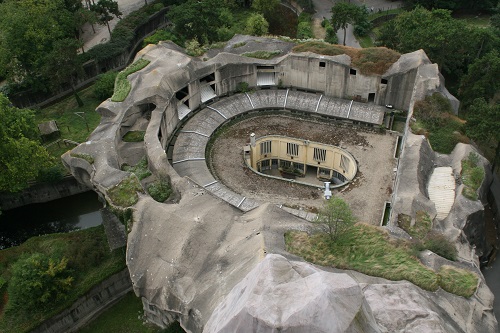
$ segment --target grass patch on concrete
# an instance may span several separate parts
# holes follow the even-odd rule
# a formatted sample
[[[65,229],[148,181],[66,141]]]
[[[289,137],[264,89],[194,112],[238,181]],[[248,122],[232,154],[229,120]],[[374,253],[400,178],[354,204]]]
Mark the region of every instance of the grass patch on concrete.
[[[286,250],[301,257],[306,260],[316,264],[344,269],[355,270],[368,275],[380,277],[390,280],[407,280],[425,290],[436,291],[441,285],[443,279],[437,273],[423,265],[414,254],[411,242],[400,240],[391,239],[388,233],[377,227],[359,223],[357,223],[351,232],[340,240],[332,243],[329,239],[328,235],[321,233],[310,235],[304,232],[289,231],[285,234]],[[459,287],[452,292],[456,294],[470,293],[470,288]],[[455,275],[447,277],[452,278],[446,283],[455,284]],[[462,274],[456,276],[463,278]]]
[[[122,140],[125,142],[140,142],[144,141],[145,131],[129,131],[123,136]]]
[[[453,112],[449,101],[439,93],[435,93],[427,97],[423,100],[416,102],[414,108],[414,115],[416,121],[411,122],[410,126],[413,133],[420,135],[425,135],[428,139],[434,151],[445,154],[450,154],[458,142],[469,143],[469,139],[463,134],[463,129],[464,121],[451,113]]]
[[[273,51],[260,51],[248,52],[241,54],[244,56],[252,58],[263,59],[270,59],[275,57],[281,54],[281,52],[280,50],[277,50]]]
[[[125,69],[119,73],[116,78],[115,85],[114,93],[111,99],[114,102],[122,102],[128,95],[130,91],[131,87],[130,83],[126,77],[131,74],[140,70],[147,66],[151,61],[141,58],[130,65]]]
[[[478,276],[474,273],[463,269],[457,268],[451,266],[443,265],[438,273],[439,275],[440,284],[441,288],[451,293],[468,298],[472,296],[475,292],[478,284]]]
[[[88,162],[89,164],[93,164],[94,163],[94,159],[91,155],[83,153],[70,153],[70,156],[75,158],[79,158],[84,160]]]
[[[356,38],[362,48],[368,48],[373,47],[375,46],[373,41],[371,37],[368,35],[364,36],[357,36]]]
[[[432,220],[426,211],[416,211],[415,223],[411,226],[411,216],[404,214],[398,214],[398,225],[412,237],[411,248],[416,257],[422,250],[429,250],[449,260],[455,261],[457,256],[457,251],[455,247],[445,236],[438,232],[432,231]]]
[[[148,163],[146,157],[144,157],[136,164],[138,165],[132,166],[126,165],[126,164],[122,166],[122,170],[133,173],[136,175],[139,180],[142,180],[150,176],[151,174],[150,170],[148,168]]]
[[[109,190],[108,191],[108,195],[113,204],[122,207],[128,207],[133,205],[138,202],[138,197],[137,192],[143,192],[143,189],[136,175],[130,175],[129,177],[125,178],[118,184]]]
[[[164,180],[158,180],[150,184],[147,188],[147,190],[149,194],[155,201],[159,202],[163,202],[167,200],[170,196],[172,192],[172,189],[169,182]]]
[[[483,181],[485,175],[484,170],[482,166],[478,165],[479,161],[479,156],[474,153],[470,153],[467,159],[462,160],[462,171],[461,176],[464,187],[462,193],[465,197],[471,200],[477,200],[478,196],[477,192]]]
[[[15,312],[0,312],[0,331],[6,333],[16,333],[29,332],[44,321],[60,312],[86,293],[94,286],[110,276],[126,268],[124,250],[120,249],[110,252],[103,226],[96,227],[69,233],[51,234],[32,238],[19,246],[9,248],[0,251],[0,279],[4,279],[8,285],[11,275],[10,268],[12,264],[18,260],[22,254],[42,253],[57,257],[64,257],[68,259],[68,265],[74,278],[73,287],[69,292],[65,300],[29,311],[17,308]],[[8,294],[0,298],[0,309],[5,309],[8,301]]]
[[[352,66],[360,70],[362,74],[368,75],[375,74],[381,75],[386,72],[389,67],[400,58],[400,54],[393,50],[388,49],[384,47],[372,47],[360,49],[339,45],[334,45],[323,42],[313,41],[311,42],[306,42],[298,45],[293,48],[293,52],[310,52],[332,56],[343,54],[350,56]]]

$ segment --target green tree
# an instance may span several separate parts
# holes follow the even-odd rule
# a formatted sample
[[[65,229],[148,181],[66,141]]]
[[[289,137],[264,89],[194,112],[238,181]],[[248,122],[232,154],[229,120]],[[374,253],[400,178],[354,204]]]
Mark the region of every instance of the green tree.
[[[268,33],[269,24],[262,14],[254,13],[247,19],[246,26],[246,33],[250,35],[259,36],[260,36],[264,35]]]
[[[252,8],[265,16],[271,14],[276,8],[280,3],[280,0],[253,0],[252,3]]]
[[[492,171],[500,160],[500,104],[497,103],[493,104],[489,103],[483,98],[476,98],[469,107],[466,125],[466,134],[473,139],[487,143],[492,139],[496,144],[495,154],[492,163]]]
[[[476,98],[484,97],[488,101],[492,99],[500,90],[500,54],[497,50],[493,50],[481,58],[478,59],[471,64],[468,69],[467,74],[462,77],[460,86],[459,93],[463,108],[467,108]]]
[[[7,0],[0,4],[0,75],[6,78],[12,83],[35,90],[44,91],[49,78],[42,76],[41,70],[46,59],[45,55],[51,51],[54,42],[62,38],[74,38],[76,25],[73,19],[75,14],[68,10],[64,0]]]
[[[110,27],[109,22],[114,19],[114,17],[120,18],[122,14],[118,7],[118,2],[111,0],[99,0],[97,3],[91,6],[91,10],[97,13],[98,23],[102,25],[106,25],[111,36],[111,31]]]
[[[72,286],[73,278],[67,268],[68,261],[66,258],[58,259],[39,253],[33,253],[33,254],[22,257],[11,266],[12,276],[8,284],[9,301],[8,306],[8,311],[15,311],[24,308],[34,308],[38,306],[51,306],[51,302],[57,301],[63,299]]]
[[[7,98],[2,94],[0,94],[0,171],[0,191],[16,192],[28,187],[28,181],[33,180],[37,177],[39,171],[52,165],[52,161],[46,149],[42,147],[37,139],[38,135],[34,119],[34,112],[26,109],[18,109],[12,106]]]
[[[324,203],[318,214],[315,222],[320,226],[321,230],[329,235],[331,241],[335,241],[339,239],[349,231],[356,222],[356,219],[347,203],[342,199],[338,197],[332,197]]]
[[[83,71],[80,59],[77,54],[77,50],[81,45],[79,41],[73,38],[66,38],[55,41],[51,52],[47,54],[47,58],[43,71],[44,75],[51,78],[51,84],[54,90],[60,89],[62,86],[66,87],[68,83],[79,106],[83,106],[83,102],[79,96],[75,88],[75,80],[78,74],[81,74]]]
[[[383,26],[377,40],[378,45],[394,49],[402,53],[412,52],[419,49],[423,49],[426,53],[432,62],[437,63],[440,70],[460,76],[461,71],[463,70],[470,59],[476,56],[476,45],[472,32],[472,28],[462,21],[452,18],[450,11],[441,9],[429,11],[421,7],[417,8],[409,12],[402,13],[395,18],[392,23]]]
[[[338,2],[331,8],[332,15],[331,22],[333,27],[337,32],[340,28],[344,30],[344,34],[343,45],[345,45],[346,37],[346,29],[349,24],[355,24],[359,20],[360,20],[363,14],[362,8],[354,4],[343,2]]]
[[[176,35],[181,36],[186,40],[191,40],[195,37],[200,44],[210,43],[218,40],[217,29],[225,24],[224,23],[221,18],[222,10],[225,8],[224,3],[218,0],[206,0],[202,1],[194,0],[187,0],[187,1],[170,9],[167,16],[174,26],[174,31]]]

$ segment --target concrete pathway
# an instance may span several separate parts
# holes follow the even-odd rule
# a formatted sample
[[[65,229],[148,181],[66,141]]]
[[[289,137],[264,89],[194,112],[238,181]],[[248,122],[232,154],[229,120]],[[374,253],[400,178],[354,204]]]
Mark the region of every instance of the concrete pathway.
[[[107,42],[110,38],[110,34],[106,25],[102,25],[94,24],[94,32],[90,24],[85,24],[83,27],[83,31],[82,39],[84,43],[84,47],[85,51],[98,44]],[[134,11],[140,8],[145,5],[145,0],[115,0],[118,4],[119,10],[123,13],[122,18]],[[112,31],[118,22],[119,19],[115,18],[109,22]]]

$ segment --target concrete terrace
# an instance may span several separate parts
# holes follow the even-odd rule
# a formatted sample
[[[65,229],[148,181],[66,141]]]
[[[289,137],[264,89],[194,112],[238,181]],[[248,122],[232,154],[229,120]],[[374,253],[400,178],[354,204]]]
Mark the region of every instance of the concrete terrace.
[[[309,112],[345,120],[358,121],[374,125],[381,125],[384,118],[384,106],[362,103],[330,97],[318,94],[287,89],[289,90],[261,90],[253,92],[236,94],[222,99],[193,113],[178,133],[178,137],[174,144],[171,163],[181,178],[186,176],[215,196],[244,211],[248,211],[258,206],[258,203],[234,192],[222,184],[212,175],[205,161],[205,152],[209,139],[221,125],[231,118],[247,112],[255,110],[284,109]],[[178,115],[182,119],[191,115],[190,113]]]

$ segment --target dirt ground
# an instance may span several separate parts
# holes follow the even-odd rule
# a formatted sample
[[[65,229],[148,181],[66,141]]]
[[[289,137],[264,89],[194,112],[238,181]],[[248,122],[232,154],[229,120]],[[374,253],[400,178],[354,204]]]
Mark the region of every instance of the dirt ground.
[[[313,211],[323,204],[323,191],[306,186],[263,177],[254,173],[245,166],[243,159],[242,147],[249,142],[249,135],[254,132],[257,138],[266,135],[282,135],[339,146],[347,150],[354,156],[358,163],[358,172],[353,182],[338,190],[333,191],[334,195],[338,195],[348,202],[351,208],[360,221],[372,224],[379,224],[382,217],[385,201],[389,201],[392,190],[396,161],[393,157],[397,136],[388,134],[378,134],[362,131],[353,127],[340,127],[336,125],[291,117],[278,115],[271,115],[244,119],[221,133],[212,146],[210,163],[216,176],[223,183],[236,192],[261,202],[268,202]]]

